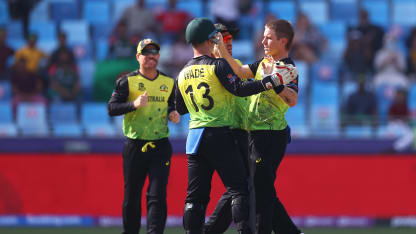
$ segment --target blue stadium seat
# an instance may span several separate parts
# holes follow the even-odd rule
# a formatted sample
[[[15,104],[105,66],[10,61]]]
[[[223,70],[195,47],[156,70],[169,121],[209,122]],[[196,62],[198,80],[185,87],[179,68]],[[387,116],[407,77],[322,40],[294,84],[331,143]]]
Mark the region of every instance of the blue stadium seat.
[[[12,88],[10,84],[10,82],[4,81],[0,81],[0,101],[9,101],[11,98],[12,92]]]
[[[146,7],[153,10],[166,9],[169,7],[169,3],[168,0],[153,0],[151,1],[147,1],[146,3]],[[178,0],[177,2],[179,2]]]
[[[282,1],[272,0],[274,1],[269,1],[268,5],[265,7],[265,11],[268,12],[275,14],[276,17],[279,18],[287,20],[294,24],[296,19],[296,6],[294,1]]]
[[[119,135],[122,135],[123,134],[122,130],[123,124],[124,115],[119,115],[121,116],[117,116],[111,117],[112,121],[113,121],[114,127],[116,131]]]
[[[327,23],[329,18],[328,16],[329,14],[328,6],[324,0],[311,0],[309,1],[302,1],[298,4],[300,4],[300,10],[304,13],[306,14],[313,24],[321,25]]]
[[[338,78],[338,70],[337,66],[336,61],[330,60],[327,60],[323,61],[319,61],[312,65],[312,71],[311,75],[312,75],[311,79],[314,81],[336,81]]]
[[[344,40],[346,35],[346,28],[347,28],[345,23],[341,21],[333,21],[329,22],[320,26],[320,30],[326,39],[327,39],[331,42],[340,40]]]
[[[13,20],[8,23],[6,27],[7,27],[7,35],[8,39],[13,39],[11,40],[18,39],[23,39],[23,25],[21,21]]]
[[[110,124],[110,120],[109,116],[107,112],[107,104],[105,103],[84,103],[81,108],[81,122],[84,127],[86,127],[93,124],[95,125],[100,124],[108,125]]]
[[[58,124],[62,124],[77,123],[78,121],[77,107],[75,103],[52,103],[49,108],[49,119],[50,121],[53,125]]]
[[[44,52],[48,54],[50,54],[56,49],[58,45],[58,41],[54,39],[46,39],[42,40],[38,40],[37,45],[37,47],[43,51]]]
[[[39,41],[44,40],[56,40],[56,34],[57,36],[56,27],[56,23],[52,21],[39,21],[35,20],[37,21],[31,21],[29,24],[29,31],[38,35],[39,39]]]
[[[16,119],[17,125],[21,131],[22,135],[27,136],[48,136],[49,132],[46,115],[46,108],[43,104],[27,103],[20,103],[17,107],[17,114]]]
[[[50,19],[50,8],[49,1],[39,1],[30,12],[29,20],[32,21],[46,21]]]
[[[368,11],[370,19],[370,21],[375,23],[386,28],[387,28],[390,23],[389,5],[388,0],[363,0],[361,4],[362,4],[362,7]]]
[[[341,90],[340,97],[341,95],[341,103],[344,103],[352,93],[354,93],[358,88],[358,86],[356,82],[352,81],[347,81],[342,85]]]
[[[9,10],[7,2],[8,1],[0,0],[0,25],[6,24],[8,23],[10,19],[9,18]]]
[[[84,1],[83,4],[83,18],[88,22],[93,25],[99,24],[104,25],[109,23],[111,19],[110,16],[110,6],[109,2],[105,1],[98,1],[90,0],[88,1]]]
[[[0,102],[0,114],[1,112],[0,119],[0,123],[4,124],[7,123],[13,123],[13,117],[12,108],[10,102]]]
[[[299,80],[298,87],[299,85],[298,96],[298,103],[304,103],[304,102],[307,97],[307,92],[309,84],[309,70],[308,66],[305,62],[301,61],[295,61],[296,66],[298,70],[299,76]]]
[[[298,126],[302,126],[306,125],[306,108],[304,103],[299,103],[294,107],[289,108],[286,114],[286,118],[288,122],[288,123],[291,127]]]
[[[357,21],[358,13],[358,7],[357,0],[332,0],[330,1],[331,7],[330,6],[331,12],[331,20],[338,20],[342,21],[346,23],[353,24]]]
[[[99,39],[97,40],[96,41],[96,52],[95,57],[96,59],[102,61],[100,60],[105,60],[107,57],[109,49],[108,39]]]
[[[113,27],[109,27],[109,25],[91,25],[92,29],[92,34],[93,40],[97,40],[102,39],[108,40],[113,29]]]
[[[81,137],[83,133],[82,129],[80,125],[75,123],[66,123],[64,124],[57,124],[53,126],[52,132],[53,136],[58,137]]]
[[[1,112],[0,119],[0,138],[3,137],[16,137],[18,134],[17,128],[13,121],[13,117],[12,108],[10,102],[0,102],[0,114]]]
[[[134,5],[136,1],[134,0],[114,0],[113,5],[113,20],[117,22],[119,21],[119,19],[122,15],[125,9],[130,6]]]
[[[369,138],[373,136],[372,127],[370,126],[346,126],[344,130],[344,136],[347,138]]]
[[[203,9],[203,5],[201,0],[182,0],[177,2],[176,8],[179,10],[187,11],[188,13],[194,17],[202,17],[204,16]]]
[[[311,110],[311,118],[310,116],[312,134],[319,137],[337,137],[340,135],[339,124],[339,106],[336,104],[327,104],[313,103],[312,101]]]
[[[91,137],[114,137],[118,135],[116,131],[113,126],[114,125],[109,124],[101,123],[103,124],[98,124],[90,123],[89,125],[85,125],[84,127],[86,136]]]
[[[18,135],[18,131],[16,125],[13,123],[0,123],[0,138],[3,137],[17,137]]]
[[[328,105],[338,105],[339,103],[339,90],[338,86],[336,82],[322,82],[315,80],[312,84],[312,91],[311,100],[313,104]]]
[[[89,43],[89,26],[87,22],[83,20],[66,20],[61,23],[61,30],[67,34],[67,41],[69,45],[81,44],[85,44],[84,45]]]
[[[64,20],[72,20],[79,19],[80,14],[77,1],[63,1],[59,2],[52,2],[51,5],[52,15],[52,19],[58,22],[60,22]]]
[[[78,66],[80,77],[81,87],[87,89],[92,88],[93,84],[94,75],[95,67],[95,61],[91,60],[86,60],[78,62]]]
[[[393,7],[393,23],[396,24],[401,24],[407,26],[411,26],[415,24],[416,24],[416,13],[415,15],[416,9],[416,0],[394,0],[392,1]]]

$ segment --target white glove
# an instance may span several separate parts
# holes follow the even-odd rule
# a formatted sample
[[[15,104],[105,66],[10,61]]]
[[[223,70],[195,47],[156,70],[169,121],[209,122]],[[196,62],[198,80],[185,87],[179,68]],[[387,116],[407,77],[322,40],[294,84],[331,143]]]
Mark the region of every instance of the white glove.
[[[272,74],[271,77],[274,87],[281,85],[284,85],[289,83],[298,77],[298,69],[291,64],[279,65],[276,64]]]

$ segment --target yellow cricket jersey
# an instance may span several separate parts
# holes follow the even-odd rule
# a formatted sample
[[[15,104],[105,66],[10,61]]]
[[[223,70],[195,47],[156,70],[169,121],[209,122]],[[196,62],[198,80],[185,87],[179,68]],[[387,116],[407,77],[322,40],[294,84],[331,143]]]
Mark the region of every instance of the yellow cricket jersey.
[[[287,122],[285,118],[285,115],[289,107],[280,97],[273,89],[251,96],[250,99],[249,114],[248,118],[250,131],[261,130],[284,130],[287,126]],[[261,59],[250,65],[249,66],[255,76],[255,80],[261,80],[264,73],[263,67],[260,65],[262,62],[266,63],[270,62],[266,59]],[[298,89],[297,84],[298,77],[294,81],[287,85],[285,85],[293,89],[297,92]],[[287,58],[280,61],[281,63],[288,64],[294,64],[290,58]]]

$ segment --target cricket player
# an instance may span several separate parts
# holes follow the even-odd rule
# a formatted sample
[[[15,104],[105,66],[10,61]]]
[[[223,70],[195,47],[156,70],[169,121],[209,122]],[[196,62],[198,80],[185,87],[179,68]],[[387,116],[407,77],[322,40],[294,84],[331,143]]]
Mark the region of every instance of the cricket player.
[[[232,111],[233,101],[232,95],[243,96],[248,96],[277,87],[285,81],[295,80],[296,69],[291,66],[277,74],[266,76],[259,80],[242,83],[225,60],[211,57],[214,45],[219,42],[216,38],[217,31],[211,20],[204,18],[196,18],[187,25],[186,32],[186,41],[192,45],[195,57],[186,64],[177,77],[176,102],[176,108],[180,114],[190,113],[189,133],[186,145],[186,150],[188,162],[188,185],[183,218],[184,229],[186,234],[202,233],[206,207],[209,201],[209,197],[213,172],[217,171],[221,179],[232,198],[231,205],[232,217],[239,233],[252,233],[248,226],[248,192],[247,173],[244,167],[244,163],[230,130],[234,112]]]
[[[169,132],[167,123],[168,119],[174,123],[179,123],[180,117],[174,106],[174,80],[157,70],[158,61],[160,56],[159,52],[160,48],[159,44],[149,38],[139,41],[136,58],[140,65],[139,70],[127,74],[117,80],[115,90],[108,104],[108,111],[111,116],[124,115],[123,124],[123,132],[126,138],[123,151],[124,197],[122,213],[123,219],[123,234],[138,234],[141,226],[141,195],[146,177],[150,178],[146,195],[147,205],[147,234],[163,234],[165,226],[167,214],[166,192],[170,167],[170,162],[172,154],[172,148],[168,138]]]
[[[249,118],[249,136],[250,158],[253,165],[254,163],[254,181],[256,200],[256,233],[269,234],[272,230],[276,233],[299,234],[301,232],[292,221],[286,211],[283,205],[277,197],[274,185],[276,178],[277,169],[283,159],[287,145],[290,140],[290,131],[285,118],[285,114],[288,108],[296,105],[298,96],[298,76],[292,82],[280,85],[272,90],[254,95],[250,97]],[[275,20],[266,24],[262,42],[266,57],[259,60],[251,64],[242,66],[235,61],[228,52],[221,40],[221,35],[217,35],[219,40],[218,49],[221,57],[225,58],[238,76],[242,78],[248,78],[253,77],[257,80],[260,80],[277,69],[281,69],[288,64],[295,65],[288,56],[294,35],[293,27],[287,20]]]

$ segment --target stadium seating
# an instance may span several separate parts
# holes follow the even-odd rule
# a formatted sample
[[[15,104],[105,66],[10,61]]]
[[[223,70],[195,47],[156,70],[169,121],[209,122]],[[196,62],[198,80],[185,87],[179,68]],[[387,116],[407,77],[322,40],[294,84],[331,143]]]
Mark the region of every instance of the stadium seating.
[[[113,20],[117,22],[119,20],[123,13],[126,8],[135,4],[135,0],[114,0],[113,3]]]
[[[30,13],[30,17],[29,18],[30,22],[35,21],[47,21],[50,19],[50,15],[49,2],[47,1],[41,1],[37,3],[31,11]]]
[[[407,26],[415,25],[416,23],[416,13],[415,15],[416,9],[416,0],[394,0],[392,1],[393,5],[393,10],[392,14],[393,14],[392,22],[396,24],[399,24]]]
[[[73,123],[67,123],[63,124],[57,124],[53,126],[52,131],[53,136],[58,137],[81,137],[83,134],[82,127],[81,129],[80,125]]]
[[[369,14],[370,20],[372,22],[379,25],[385,27],[383,28],[387,28],[390,23],[389,6],[388,0],[363,0],[361,3],[363,8],[367,10]]]
[[[0,119],[0,137],[13,137],[17,136],[18,133],[17,128],[13,121],[13,116],[11,104],[8,102],[0,102],[0,114],[1,112]]]
[[[296,17],[296,6],[294,1],[283,1],[271,0],[273,1],[269,1],[267,7],[265,7],[265,8],[266,13],[271,13],[275,14],[276,17],[279,18],[285,19],[293,23],[295,23]]]
[[[373,136],[373,132],[371,126],[346,126],[344,130],[344,136],[347,138],[369,138]]]
[[[52,103],[49,108],[49,119],[52,124],[62,124],[77,123],[78,121],[78,115],[77,108],[75,103]]]
[[[178,1],[176,7],[178,10],[182,10],[186,11],[191,15],[194,17],[203,17],[204,15],[204,11],[202,1],[188,0],[181,0],[183,1]]]
[[[110,119],[107,112],[107,107],[106,103],[93,103],[89,102],[82,104],[81,111],[81,123],[85,126],[92,124],[110,124]]]
[[[20,103],[17,107],[16,122],[18,127],[20,131],[23,136],[30,136],[41,137],[48,136],[49,132],[46,115],[46,108],[43,104],[29,103]]]
[[[330,12],[331,20],[339,20],[349,24],[358,22],[357,21],[358,13],[358,0],[330,0]]]
[[[108,124],[91,124],[85,126],[85,133],[87,137],[113,137],[117,136],[117,133],[113,126]]]
[[[83,17],[86,21],[92,25],[100,24],[101,25],[109,24],[111,19],[110,16],[110,6],[109,2],[105,1],[99,1],[89,0],[83,2]]]
[[[298,4],[300,4],[300,11],[307,15],[311,22],[315,24],[320,25],[324,24],[328,22],[328,11],[328,6],[325,0],[312,0],[308,1],[302,1]]]
[[[7,1],[1,0],[0,1],[0,25],[7,24],[9,21],[9,9],[7,3]]]
[[[52,19],[58,22],[62,22],[64,20],[73,20],[78,19],[80,15],[78,6],[77,1],[60,1],[56,2],[51,2]]]
[[[45,40],[49,40],[53,41],[56,40],[56,36],[57,34],[56,29],[57,27],[55,22],[54,21],[36,20],[32,20],[34,21],[30,21],[29,27],[29,31],[38,35],[38,40],[40,41]]]
[[[8,38],[8,42],[17,39],[23,39],[23,25],[21,21],[11,20],[13,21],[8,22],[6,27],[7,27]]]
[[[242,61],[243,64],[247,64],[250,60],[250,59],[254,57],[254,53],[253,44],[251,40],[234,40],[233,43],[233,57],[238,58]]]
[[[61,30],[67,34],[67,43],[71,45],[82,44],[84,45],[89,43],[89,27],[88,23],[84,20],[64,20],[61,24]]]
[[[0,82],[0,101],[9,101],[11,98],[11,92],[12,94],[11,86],[9,82],[1,81]]]

